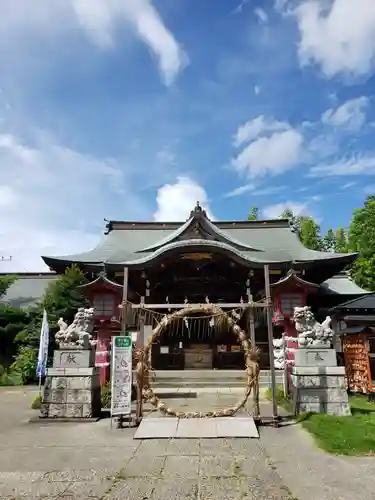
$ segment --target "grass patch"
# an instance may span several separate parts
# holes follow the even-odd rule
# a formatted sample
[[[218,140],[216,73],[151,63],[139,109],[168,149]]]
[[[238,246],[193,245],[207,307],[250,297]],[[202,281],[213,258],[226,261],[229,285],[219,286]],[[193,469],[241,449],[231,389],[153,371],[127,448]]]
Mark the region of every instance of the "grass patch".
[[[339,455],[355,456],[362,455],[375,455],[375,403],[368,401],[367,396],[350,396],[349,399],[352,415],[345,417],[339,417],[323,414],[317,414],[311,413],[298,415],[296,419],[307,431],[311,433],[319,447],[330,454]],[[288,411],[292,411],[292,400],[284,397],[282,385],[277,387],[277,403]],[[267,399],[271,400],[273,396],[269,388],[266,392]]]
[[[346,417],[337,417],[324,414],[308,414],[300,417],[299,420],[304,428],[310,432],[314,437],[317,443],[322,449],[331,454],[352,456],[359,455],[375,455],[375,404],[368,402],[366,396],[351,396],[349,401],[353,415]]]

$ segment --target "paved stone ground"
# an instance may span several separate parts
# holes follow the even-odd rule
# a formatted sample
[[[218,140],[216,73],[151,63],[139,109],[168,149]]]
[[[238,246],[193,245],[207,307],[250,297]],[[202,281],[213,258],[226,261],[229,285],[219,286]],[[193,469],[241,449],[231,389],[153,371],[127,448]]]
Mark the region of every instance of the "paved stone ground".
[[[81,500],[241,500],[249,499],[268,500],[331,500],[374,499],[375,486],[375,464],[372,458],[350,459],[328,456],[316,449],[309,436],[296,426],[289,426],[281,429],[261,428],[261,439],[190,439],[133,441],[134,429],[110,430],[109,419],[95,423],[59,424],[29,424],[28,419],[36,413],[28,409],[36,391],[2,388],[0,392],[0,499],[34,500],[38,499]]]

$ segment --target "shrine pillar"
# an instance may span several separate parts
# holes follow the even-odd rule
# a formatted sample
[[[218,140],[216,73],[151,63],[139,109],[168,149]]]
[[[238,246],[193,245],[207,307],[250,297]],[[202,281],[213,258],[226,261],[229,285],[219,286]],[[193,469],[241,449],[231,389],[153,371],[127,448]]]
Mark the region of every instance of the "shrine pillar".
[[[288,338],[286,345],[286,352],[287,366],[285,367],[286,379],[286,385],[290,388],[292,369],[294,362],[294,351],[298,349],[297,338],[297,333],[293,319],[294,307],[302,307],[306,305],[307,296],[318,292],[319,285],[306,281],[299,277],[293,269],[285,277],[271,285],[271,293],[273,301],[274,310],[272,320],[274,324],[284,328],[283,337]]]
[[[95,280],[78,288],[89,300],[94,310],[94,330],[97,342],[95,354],[95,366],[99,368],[101,386],[110,381],[110,375],[111,343],[113,336],[119,335],[121,328],[118,318],[119,314],[119,306],[121,302],[123,293],[123,286],[110,280],[103,270]]]

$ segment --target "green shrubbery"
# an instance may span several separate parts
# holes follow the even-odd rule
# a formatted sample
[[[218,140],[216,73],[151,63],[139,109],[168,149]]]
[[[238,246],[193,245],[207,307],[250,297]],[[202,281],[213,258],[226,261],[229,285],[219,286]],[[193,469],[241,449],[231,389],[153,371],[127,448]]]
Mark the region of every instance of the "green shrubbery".
[[[17,377],[18,376],[21,380],[22,384],[26,384],[35,381],[36,375],[37,352],[36,352],[35,348],[28,346],[20,346],[18,353],[14,358],[14,362],[12,364],[10,368],[10,374]]]
[[[101,388],[101,407],[105,409],[109,409],[111,405],[111,387],[110,382],[105,383]]]
[[[35,397],[31,405],[31,409],[38,410],[41,408],[42,402],[42,396],[38,395],[39,396]]]
[[[282,385],[277,385],[276,392],[276,396],[277,404],[282,407],[289,411],[291,410],[292,406],[292,398],[289,394],[286,398],[284,395],[284,389]],[[272,390],[270,387],[266,389],[265,394],[266,398],[270,401],[272,400]]]
[[[0,385],[11,385],[33,383],[36,379],[36,367],[43,313],[46,308],[50,330],[49,356],[52,355],[55,345],[54,337],[57,330],[57,321],[62,316],[68,323],[72,320],[79,307],[88,307],[88,300],[80,294],[77,287],[85,282],[84,273],[76,266],[70,266],[64,274],[49,284],[41,301],[27,309],[23,309],[5,304],[0,304],[0,352],[2,356],[0,361],[7,365],[13,358],[13,362],[8,370],[0,369]],[[0,277],[0,298],[5,292],[17,277]]]
[[[16,374],[12,374],[1,365],[0,366],[0,386],[10,386],[21,385],[22,381],[21,377],[20,376]]]

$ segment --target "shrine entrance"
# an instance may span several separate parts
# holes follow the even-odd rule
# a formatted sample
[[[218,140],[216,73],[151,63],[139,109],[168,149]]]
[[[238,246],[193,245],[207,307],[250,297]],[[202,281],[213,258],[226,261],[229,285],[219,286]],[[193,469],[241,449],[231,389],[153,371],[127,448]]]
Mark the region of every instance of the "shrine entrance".
[[[138,402],[137,419],[142,419],[142,401],[144,400],[152,404],[162,414],[179,418],[228,417],[236,415],[246,404],[251,393],[253,398],[253,416],[259,419],[259,351],[255,344],[255,333],[254,310],[261,309],[266,313],[271,367],[271,383],[273,398],[273,412],[275,422],[277,418],[276,382],[273,358],[272,302],[270,293],[269,272],[268,265],[264,269],[266,297],[254,303],[250,294],[248,302],[213,304],[207,299],[205,303],[193,304],[186,303],[178,304],[171,303],[161,304],[131,304],[127,301],[123,303],[122,308],[124,317],[128,308],[153,315],[154,328],[146,341],[141,330],[139,340],[134,357],[136,364],[135,374],[138,388]],[[183,353],[184,367],[193,370],[198,369],[203,365],[212,368],[213,364],[212,347],[212,342],[196,342],[197,332],[201,331],[200,325],[213,329],[216,336],[225,335],[229,332],[234,335],[243,351],[246,378],[244,395],[237,404],[221,409],[216,408],[209,410],[201,409],[194,411],[185,411],[180,408],[174,409],[162,401],[152,388],[152,375],[153,369],[151,353],[154,347],[159,345],[160,355],[170,355],[169,346],[162,345],[163,334],[171,335],[175,327],[181,337],[182,323],[189,333],[191,342],[187,345]],[[238,325],[246,310],[249,324],[247,332]],[[158,309],[167,310],[163,315]],[[192,321],[196,321],[196,326],[192,327]]]

